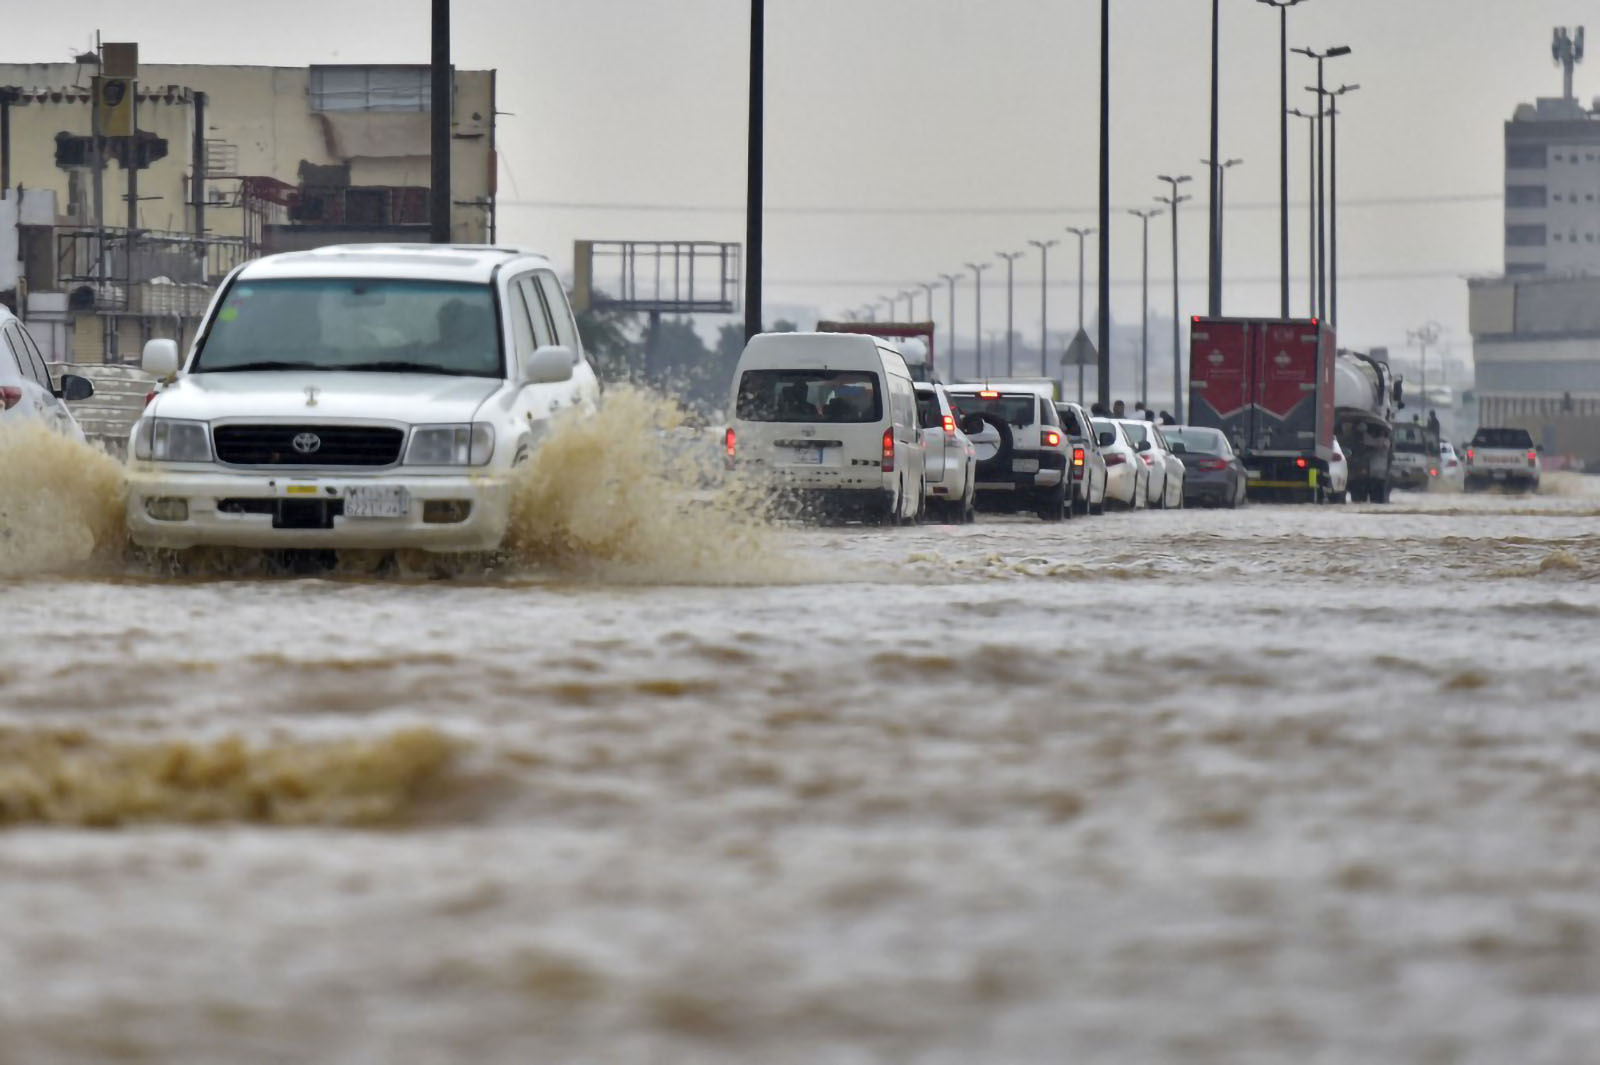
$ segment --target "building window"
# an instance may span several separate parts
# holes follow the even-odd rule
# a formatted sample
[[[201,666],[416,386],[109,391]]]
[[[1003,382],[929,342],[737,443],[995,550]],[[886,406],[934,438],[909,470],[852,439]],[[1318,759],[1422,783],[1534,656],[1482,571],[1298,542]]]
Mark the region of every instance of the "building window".
[[[1544,145],[1508,144],[1506,152],[1506,164],[1508,168],[1519,169],[1543,169],[1547,167],[1547,149]]]
[[[1512,247],[1527,247],[1542,246],[1546,244],[1546,227],[1542,225],[1516,225],[1507,227],[1506,238],[1506,245]]]
[[[309,92],[311,111],[321,113],[356,112],[427,112],[431,107],[431,69],[424,66],[313,66],[310,71]]]
[[[1562,242],[1563,238],[1561,234],[1554,234],[1553,238],[1554,242],[1558,243]]]
[[[1506,187],[1506,207],[1511,208],[1542,208],[1547,206],[1547,187],[1542,185],[1516,185]]]

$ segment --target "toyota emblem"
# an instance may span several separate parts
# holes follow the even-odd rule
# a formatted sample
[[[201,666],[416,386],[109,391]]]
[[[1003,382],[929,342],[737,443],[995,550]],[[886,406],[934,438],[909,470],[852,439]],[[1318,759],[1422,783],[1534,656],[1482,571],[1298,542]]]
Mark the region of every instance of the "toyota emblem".
[[[304,455],[311,455],[320,450],[322,443],[320,437],[313,433],[303,432],[293,437],[291,444],[295,451]]]

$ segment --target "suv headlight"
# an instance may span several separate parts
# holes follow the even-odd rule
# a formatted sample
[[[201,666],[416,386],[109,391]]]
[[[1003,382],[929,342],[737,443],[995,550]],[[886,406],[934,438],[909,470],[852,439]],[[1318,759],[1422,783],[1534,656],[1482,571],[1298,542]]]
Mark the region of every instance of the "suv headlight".
[[[405,464],[428,466],[483,466],[491,460],[494,448],[494,429],[490,423],[477,422],[469,424],[449,425],[425,425],[413,427],[406,453]]]
[[[197,463],[213,461],[209,424],[205,422],[157,418],[145,418],[138,423],[134,437],[134,451],[136,459],[172,462],[189,462]]]

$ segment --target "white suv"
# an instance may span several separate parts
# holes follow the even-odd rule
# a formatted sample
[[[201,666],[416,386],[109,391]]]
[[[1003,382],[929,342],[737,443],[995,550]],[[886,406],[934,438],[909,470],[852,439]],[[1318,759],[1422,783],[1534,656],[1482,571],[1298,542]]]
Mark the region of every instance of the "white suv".
[[[1072,447],[1050,394],[1011,385],[994,387],[974,384],[952,386],[947,390],[976,451],[979,506],[985,509],[1007,511],[1033,510],[1046,522],[1071,518],[1069,459]]]
[[[582,351],[571,309],[549,262],[539,255],[503,248],[363,245],[270,256],[239,267],[223,282],[181,371],[173,341],[150,341],[143,356],[147,372],[177,378],[152,400],[130,434],[127,518],[133,541],[143,546],[177,548],[210,545],[271,549],[410,548],[447,552],[496,549],[507,531],[512,469],[527,459],[553,416],[567,408],[592,409],[598,400],[598,382]]]

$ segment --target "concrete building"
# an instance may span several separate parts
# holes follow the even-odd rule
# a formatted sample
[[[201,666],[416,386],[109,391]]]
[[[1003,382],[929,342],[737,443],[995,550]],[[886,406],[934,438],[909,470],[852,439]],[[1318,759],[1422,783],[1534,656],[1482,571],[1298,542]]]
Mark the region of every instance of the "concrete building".
[[[7,189],[52,192],[57,203],[49,269],[30,270],[17,287],[0,293],[25,318],[64,313],[66,350],[53,350],[55,358],[76,362],[129,361],[149,338],[193,329],[217,281],[236,263],[259,254],[345,242],[428,240],[431,80],[428,66],[350,65],[292,68],[189,65],[141,65],[136,83],[136,136],[109,138],[97,195],[90,87],[99,63],[92,53],[70,64],[0,64],[0,91],[6,118]],[[452,235],[462,243],[490,242],[495,236],[495,72],[456,71],[452,121]]]

